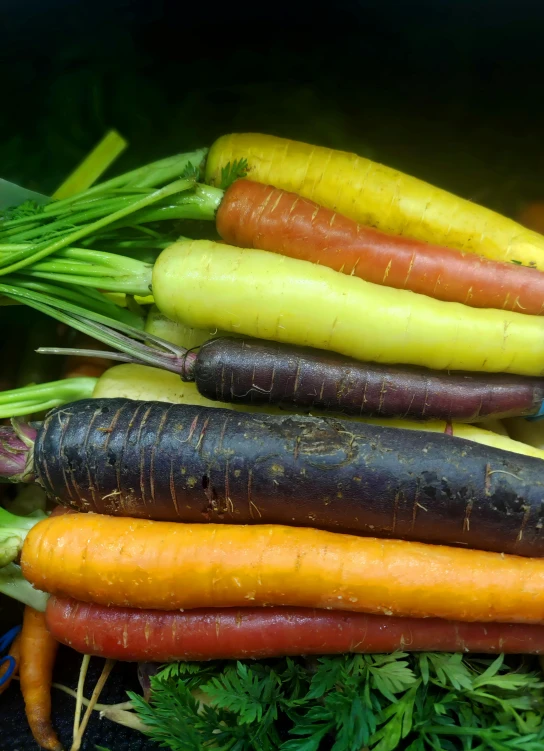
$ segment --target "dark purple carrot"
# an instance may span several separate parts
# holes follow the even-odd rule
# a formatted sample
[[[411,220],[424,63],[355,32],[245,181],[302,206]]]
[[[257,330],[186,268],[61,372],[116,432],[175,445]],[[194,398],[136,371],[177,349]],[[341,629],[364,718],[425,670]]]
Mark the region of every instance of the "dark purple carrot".
[[[211,400],[256,405],[276,405],[286,408],[299,407],[341,412],[345,414],[420,419],[436,419],[461,422],[473,422],[492,417],[500,419],[512,415],[532,415],[540,410],[544,397],[544,379],[498,374],[451,373],[406,366],[391,366],[359,361],[329,352],[252,339],[221,338],[206,342],[196,355],[189,355],[182,379],[194,380],[200,393]]]
[[[52,411],[41,426],[23,474],[33,475],[55,502],[84,511],[161,520],[239,524],[280,524],[473,548],[535,557],[544,556],[544,476],[541,460],[492,448],[447,435],[382,427],[324,417],[246,413],[216,408],[121,399],[82,400]]]

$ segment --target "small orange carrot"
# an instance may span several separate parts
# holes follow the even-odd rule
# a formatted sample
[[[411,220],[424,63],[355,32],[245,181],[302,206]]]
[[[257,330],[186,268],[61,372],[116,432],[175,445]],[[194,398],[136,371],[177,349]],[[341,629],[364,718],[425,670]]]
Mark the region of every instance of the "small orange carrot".
[[[394,236],[363,225],[296,194],[248,180],[238,180],[229,187],[217,213],[217,229],[222,238],[231,245],[276,252],[289,257],[316,263],[379,285],[408,290],[444,301],[462,303],[472,307],[504,309],[541,316],[544,311],[544,272],[510,263],[499,263],[476,255],[411,239],[403,236]]]
[[[20,649],[20,683],[25,705],[26,716],[34,738],[41,748],[50,751],[62,751],[62,746],[51,724],[51,688],[53,668],[58,647],[58,643],[49,633],[46,627],[44,614],[26,605],[24,613]]]
[[[18,672],[20,660],[20,650],[21,634],[18,634],[12,643],[8,653],[10,657],[12,657],[15,663],[15,665],[10,677],[5,682],[0,685],[0,695],[5,692]],[[9,662],[6,661],[0,668],[0,679],[5,675],[9,668]]]
[[[293,606],[417,617],[436,617],[453,620],[544,624],[544,560],[412,542],[364,538],[306,528],[269,525],[246,526],[163,522],[89,514],[67,514],[40,521],[28,534],[23,547],[21,563],[25,577],[38,589],[96,604],[167,610],[219,607]],[[250,487],[248,501],[252,503]]]

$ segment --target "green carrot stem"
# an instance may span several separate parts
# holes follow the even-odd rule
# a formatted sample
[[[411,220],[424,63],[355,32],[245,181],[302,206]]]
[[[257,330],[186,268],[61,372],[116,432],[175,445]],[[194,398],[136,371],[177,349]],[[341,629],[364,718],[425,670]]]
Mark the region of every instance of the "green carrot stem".
[[[195,184],[190,180],[178,180],[137,201],[126,207],[72,232],[59,239],[52,242],[47,241],[30,249],[16,252],[7,259],[0,257],[0,276],[25,267],[55,252],[72,244],[76,241],[143,208],[147,207],[172,195],[189,189]]]
[[[0,592],[25,604],[40,612],[44,612],[49,595],[41,591],[35,589],[23,576],[20,566],[10,563],[0,569]]]
[[[152,277],[152,265],[129,257],[81,248],[70,248],[60,252],[54,256],[25,268],[21,272],[25,277],[46,279],[73,285],[94,287],[105,291],[122,292],[128,294],[145,296],[150,293]]]
[[[114,349],[127,355],[123,361],[147,364],[181,374],[185,371],[186,363],[193,360],[193,354],[151,334],[135,328],[120,320],[109,318],[89,309],[61,299],[53,293],[45,294],[30,289],[18,279],[6,279],[0,286],[0,294],[17,300],[110,346]],[[54,350],[58,355],[66,351]],[[44,351],[41,347],[38,352]],[[54,290],[55,286],[49,285]],[[112,357],[110,352],[107,357]]]
[[[37,293],[46,297],[37,299],[42,300],[54,299],[60,307],[66,308],[66,302],[75,304],[81,310],[102,315],[108,320],[117,320],[138,329],[143,329],[144,323],[143,316],[134,312],[118,306],[96,290],[84,287],[80,288],[71,285],[63,286],[35,280],[16,277],[10,277],[5,279],[11,290],[15,288],[18,292],[17,296],[6,295],[24,304],[28,304],[32,294]],[[0,288],[0,295],[4,293]]]
[[[96,202],[96,205],[91,205],[87,207],[82,207],[79,211],[75,211],[67,216],[60,216],[57,220],[41,226],[20,231],[8,230],[1,236],[10,236],[14,243],[29,240],[58,230],[67,231],[67,221],[69,225],[68,229],[73,230],[75,226],[80,225],[95,219],[113,214],[120,211],[125,207],[129,207],[140,198],[128,197],[118,198]]]
[[[111,129],[93,150],[53,194],[53,198],[59,199],[70,197],[91,187],[127,147],[127,143],[117,131]]]
[[[16,389],[0,392],[0,418],[16,417],[28,415],[55,407],[69,402],[92,397],[93,392],[97,382],[97,378],[85,377],[65,379],[42,384],[28,386]]]
[[[192,152],[175,155],[149,164],[93,186],[81,194],[46,205],[43,212],[48,213],[56,207],[64,207],[84,197],[96,196],[102,193],[117,189],[134,189],[153,188],[170,182],[180,176],[189,164],[197,168],[201,168],[208,151],[206,147]]]

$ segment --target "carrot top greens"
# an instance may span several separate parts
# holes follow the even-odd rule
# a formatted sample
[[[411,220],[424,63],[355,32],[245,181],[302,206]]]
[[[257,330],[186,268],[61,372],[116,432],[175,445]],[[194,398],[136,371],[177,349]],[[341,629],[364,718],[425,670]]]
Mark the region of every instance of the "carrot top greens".
[[[502,655],[494,659],[469,658],[459,654],[422,653],[409,655],[401,652],[390,655],[363,655],[320,658],[316,660],[286,659],[274,662],[182,663],[168,666],[151,679],[151,697],[149,703],[135,693],[128,694],[151,739],[172,751],[200,751],[209,747],[224,751],[319,751],[326,749],[334,751],[401,751],[515,751],[541,751],[544,743],[544,708],[541,676],[521,660],[507,666]]]

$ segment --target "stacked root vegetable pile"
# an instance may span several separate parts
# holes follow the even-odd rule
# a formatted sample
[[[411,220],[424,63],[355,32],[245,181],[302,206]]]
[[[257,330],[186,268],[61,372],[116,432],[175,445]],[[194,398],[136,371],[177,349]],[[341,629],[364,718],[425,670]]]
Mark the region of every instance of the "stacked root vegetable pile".
[[[1,393],[0,416],[14,419],[0,429],[0,472],[13,483],[38,483],[56,511],[16,517],[4,510],[3,580],[27,605],[22,633],[20,679],[32,731],[43,748],[61,748],[49,721],[51,671],[58,642],[87,655],[138,662],[267,660],[225,668],[170,668],[152,681],[151,705],[134,698],[147,732],[170,748],[283,749],[305,751],[332,746],[338,751],[364,749],[538,749],[544,744],[544,717],[536,697],[544,684],[522,661],[514,670],[481,654],[544,655],[544,443],[538,421],[544,412],[544,237],[470,202],[358,156],[262,135],[238,134],[221,138],[211,147],[162,161],[47,203],[6,212],[0,223],[0,293],[79,331],[93,343],[53,352],[94,356],[100,341],[122,365]],[[189,239],[194,219],[207,221],[219,239]],[[207,678],[207,709],[201,713],[190,692]],[[163,715],[177,700],[183,721],[167,727]],[[285,736],[274,725],[279,713],[291,723]],[[288,661],[268,661],[322,655],[319,663]],[[372,655],[357,663],[326,655]],[[468,664],[458,653],[480,654]]]

